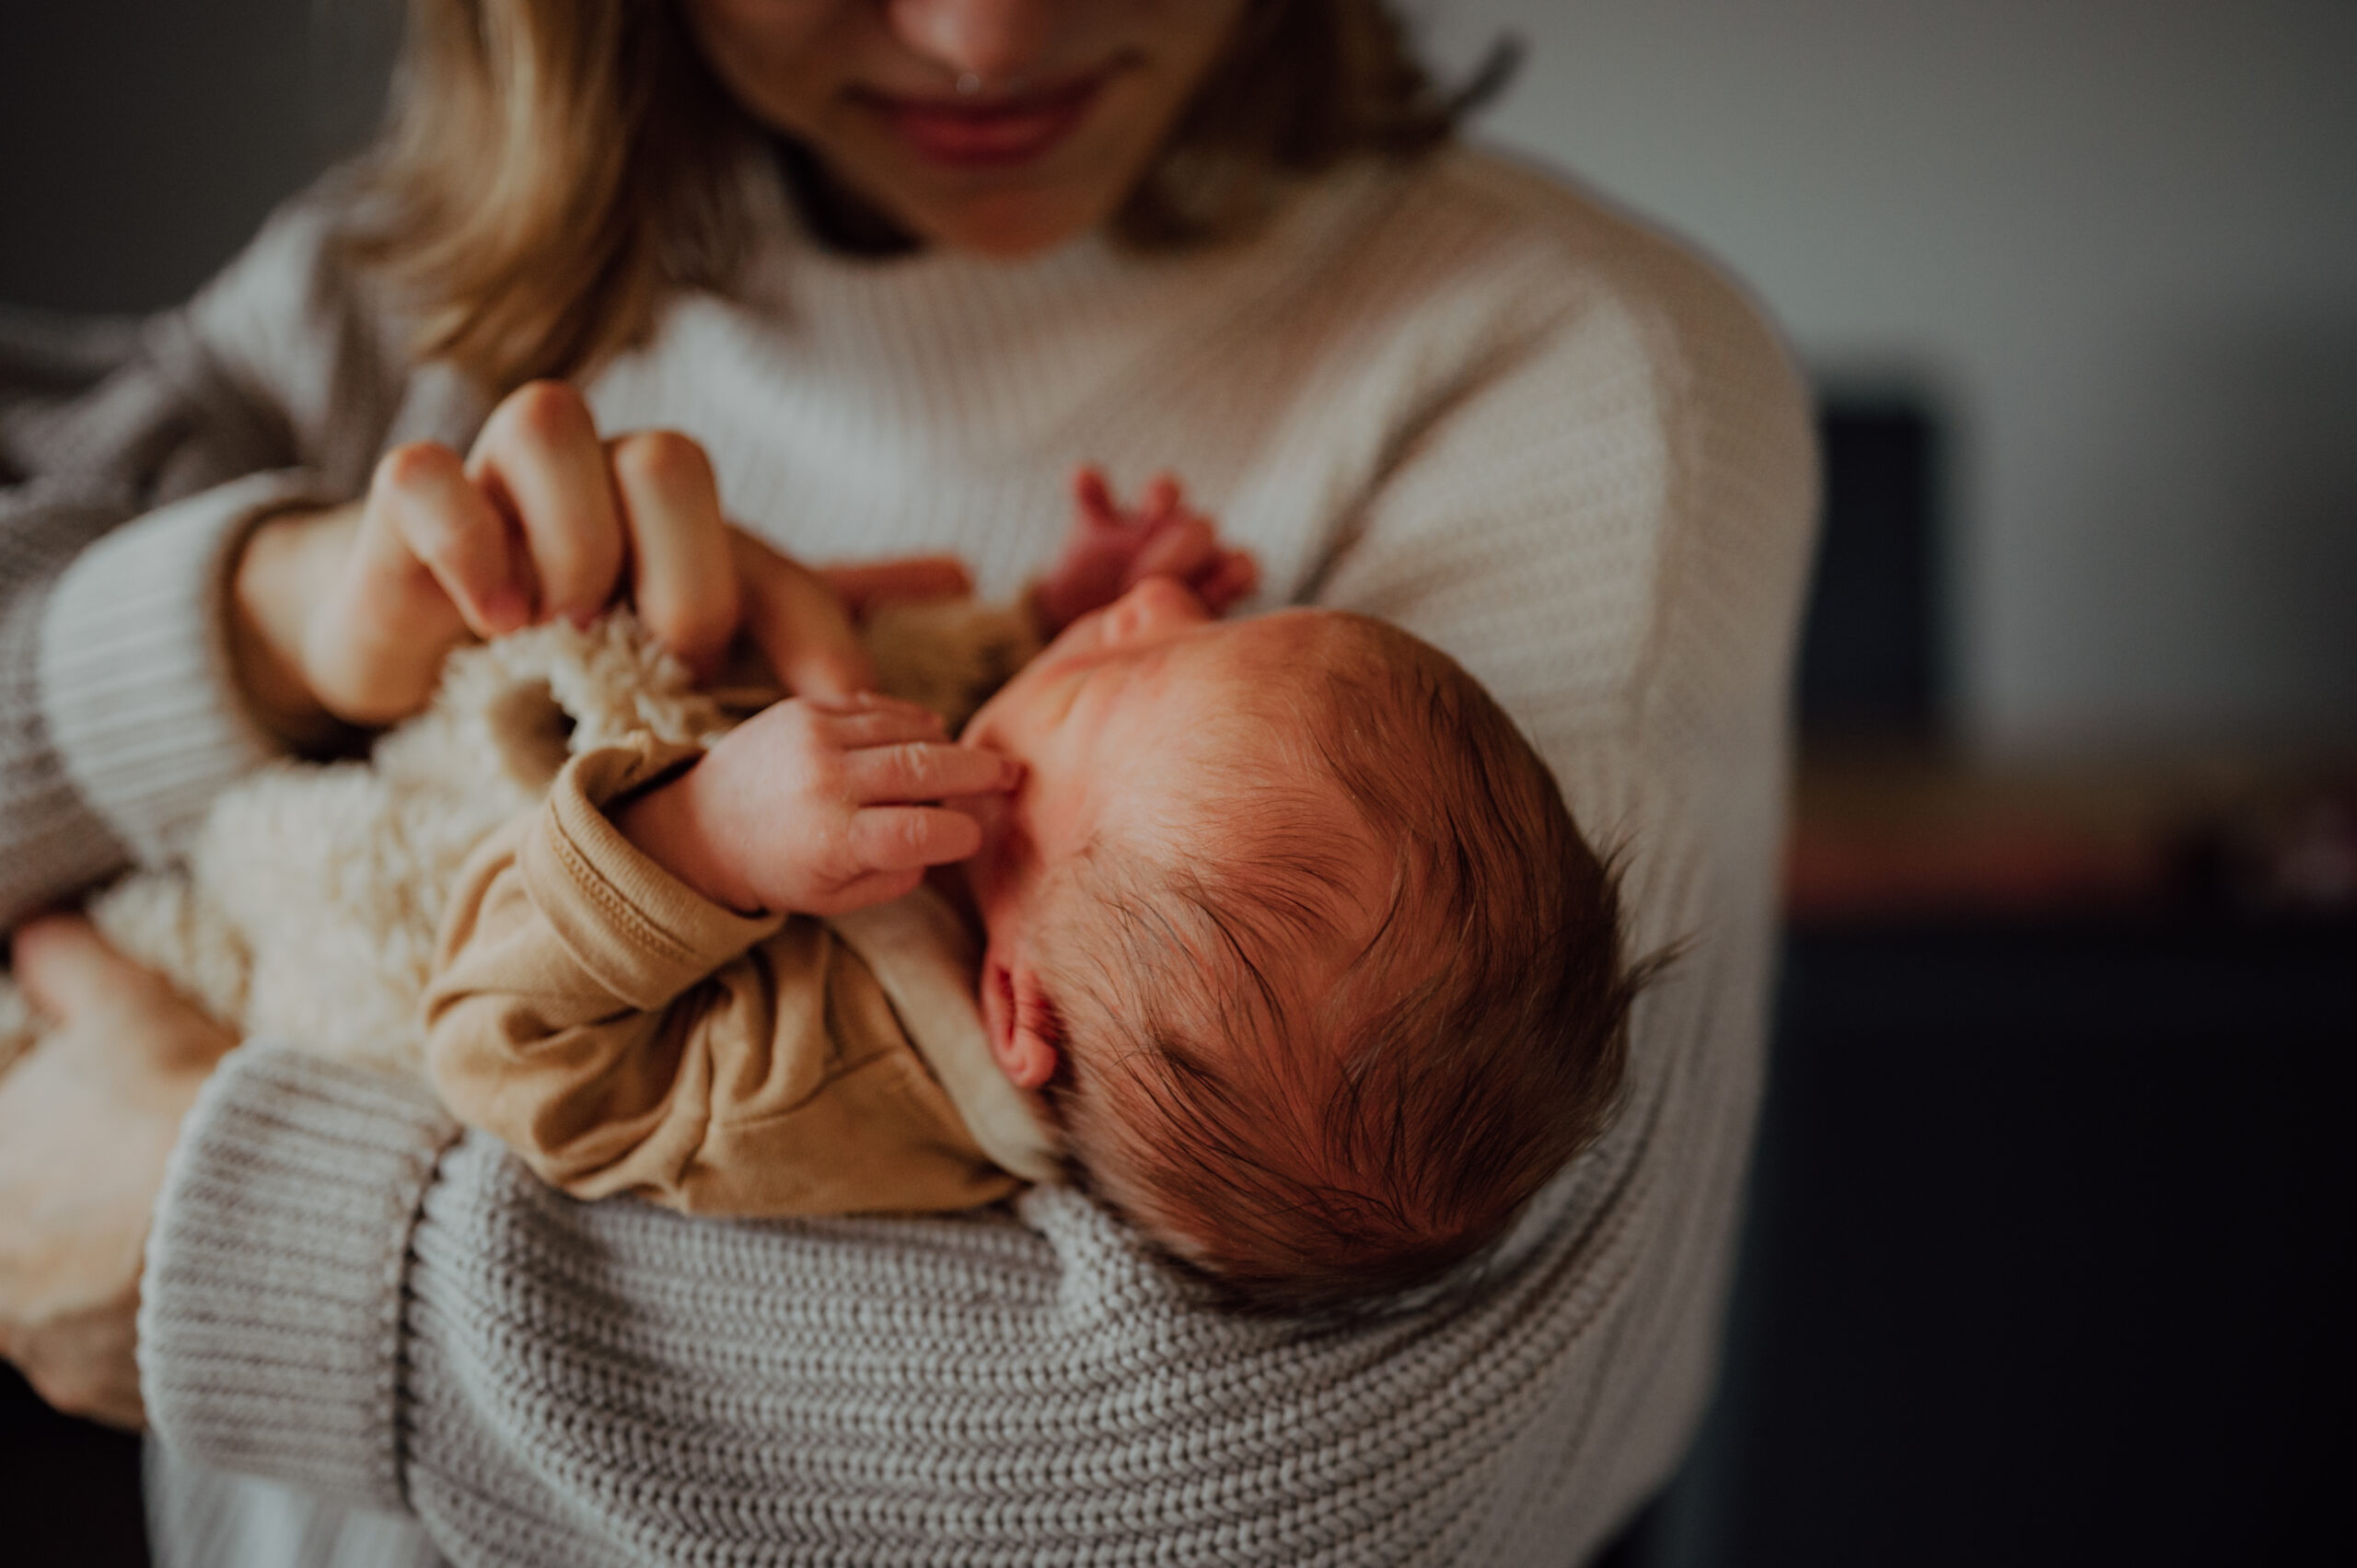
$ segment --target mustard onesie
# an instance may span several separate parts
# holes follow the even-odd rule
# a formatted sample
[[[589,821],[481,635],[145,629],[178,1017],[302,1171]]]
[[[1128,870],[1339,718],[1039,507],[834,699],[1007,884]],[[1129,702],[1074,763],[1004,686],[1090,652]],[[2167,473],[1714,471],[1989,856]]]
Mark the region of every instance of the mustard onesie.
[[[632,1191],[686,1213],[783,1215],[970,1208],[1059,1174],[1058,1141],[1036,1098],[1009,1083],[991,1057],[974,993],[977,954],[958,914],[932,889],[842,916],[746,918],[696,893],[628,842],[602,808],[681,766],[695,750],[650,739],[584,753],[563,768],[543,806],[511,821],[475,852],[453,893],[426,1001],[428,1068],[445,1101],[460,1120],[495,1134],[554,1187],[585,1199]]]

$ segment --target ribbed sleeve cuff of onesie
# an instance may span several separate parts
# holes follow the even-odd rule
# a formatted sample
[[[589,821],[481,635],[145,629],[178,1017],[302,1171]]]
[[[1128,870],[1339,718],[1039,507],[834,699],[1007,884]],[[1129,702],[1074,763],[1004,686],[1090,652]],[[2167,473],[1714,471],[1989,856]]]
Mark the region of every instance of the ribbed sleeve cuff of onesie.
[[[298,471],[258,474],[187,497],[110,533],[81,554],[59,579],[46,610],[41,632],[40,684],[42,718],[71,781],[144,864],[169,859],[222,787],[276,751],[241,705],[230,663],[222,603],[230,552],[250,524],[271,511],[323,499],[315,478]]]
[[[175,1451],[209,1468],[263,1477],[383,1508],[401,1509],[398,1384],[405,1265],[412,1225],[439,1156],[458,1129],[421,1085],[256,1042],[226,1057],[192,1108],[168,1167],[147,1249],[138,1338],[144,1396],[152,1430]]]
[[[644,1011],[659,1008],[779,928],[782,916],[743,916],[707,899],[676,877],[631,842],[605,813],[606,805],[699,755],[697,749],[644,738],[576,756],[560,774],[519,857],[525,887],[575,958],[612,994]]]

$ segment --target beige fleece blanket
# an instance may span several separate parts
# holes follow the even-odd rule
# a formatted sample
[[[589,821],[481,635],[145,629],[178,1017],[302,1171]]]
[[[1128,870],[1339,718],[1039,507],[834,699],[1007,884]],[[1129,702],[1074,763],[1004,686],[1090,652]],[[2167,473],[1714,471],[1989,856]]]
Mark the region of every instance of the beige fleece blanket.
[[[453,654],[430,708],[379,738],[366,760],[319,764],[284,761],[252,775],[216,800],[180,867],[128,874],[90,899],[87,912],[100,931],[126,954],[164,974],[184,995],[245,1037],[266,1037],[319,1054],[408,1072],[422,1072],[419,1013],[447,892],[474,845],[504,820],[539,801],[568,755],[649,733],[672,742],[705,744],[778,693],[752,688],[696,691],[682,668],[621,612],[586,630],[559,621]],[[882,608],[864,629],[883,691],[925,703],[957,726],[1038,646],[1025,616],[1012,609],[947,601]],[[37,1041],[43,1026],[11,979],[0,974],[0,1069]]]

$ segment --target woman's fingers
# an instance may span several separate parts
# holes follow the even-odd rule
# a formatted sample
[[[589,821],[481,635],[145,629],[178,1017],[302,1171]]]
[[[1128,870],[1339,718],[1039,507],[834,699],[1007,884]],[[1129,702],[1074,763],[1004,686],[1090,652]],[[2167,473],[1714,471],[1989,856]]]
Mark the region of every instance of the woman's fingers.
[[[851,751],[842,758],[843,776],[851,799],[864,806],[923,802],[1011,789],[1021,775],[1019,764],[997,752],[944,742],[911,740]]]
[[[318,598],[303,610],[298,660],[313,697],[345,723],[389,724],[424,705],[445,655],[472,632],[488,636],[520,626],[529,619],[528,573],[512,557],[506,523],[465,477],[457,454],[435,444],[417,443],[396,448],[381,459],[356,523],[340,543],[332,514],[312,520],[318,542],[336,552],[337,561]]]
[[[510,523],[469,477],[457,453],[435,443],[412,443],[391,450],[377,465],[355,547],[355,563],[366,575],[369,593],[390,592],[419,565],[431,575],[465,629],[485,639],[518,629],[532,620],[534,590],[528,561],[521,560]],[[403,607],[401,632],[414,641],[456,641],[460,628],[435,616],[430,603]]]
[[[143,981],[145,974],[100,937],[86,918],[69,913],[39,917],[17,929],[13,937],[13,961],[17,978],[31,1004],[47,1017],[69,1024],[96,1009],[101,1009],[128,983]]]
[[[621,437],[607,447],[615,491],[619,494],[632,557],[632,599],[641,621],[698,674],[708,674],[722,661],[740,622],[742,603],[737,564],[710,461],[697,442],[673,431],[649,431]]]
[[[0,1358],[16,1365],[41,1400],[61,1411],[127,1432],[139,1433],[145,1424],[136,1357],[136,1279],[109,1300],[76,1307],[81,1309],[46,1314],[43,1321],[17,1330],[0,1323]]]
[[[857,864],[874,873],[903,872],[967,859],[981,848],[981,828],[971,816],[944,807],[908,806],[877,806],[860,810],[853,819],[850,847]]]
[[[605,607],[619,583],[627,546],[605,452],[586,404],[575,389],[558,381],[530,382],[508,395],[493,412],[466,462],[466,473],[522,533],[537,582],[539,616],[586,617]]]
[[[186,1109],[232,1038],[171,992],[163,981],[122,958],[78,916],[41,919],[18,931],[16,967],[28,993],[58,1021],[35,1051],[0,1077],[0,1350],[47,1400],[66,1410],[132,1427],[141,1423],[135,1325],[143,1249],[166,1163]]]
[[[29,1000],[60,1027],[51,1040],[68,1051],[78,1046],[97,1052],[93,1058],[140,1072],[203,1070],[236,1042],[181,998],[158,975],[122,955],[80,914],[41,916],[19,928],[13,939],[13,966]]]
[[[921,600],[966,597],[973,591],[970,573],[964,563],[952,555],[923,555],[855,564],[817,568],[817,574],[856,618],[878,602]]]
[[[874,671],[843,605],[822,579],[737,529],[728,535],[737,565],[745,624],[788,692],[822,699],[843,698],[874,686]]]

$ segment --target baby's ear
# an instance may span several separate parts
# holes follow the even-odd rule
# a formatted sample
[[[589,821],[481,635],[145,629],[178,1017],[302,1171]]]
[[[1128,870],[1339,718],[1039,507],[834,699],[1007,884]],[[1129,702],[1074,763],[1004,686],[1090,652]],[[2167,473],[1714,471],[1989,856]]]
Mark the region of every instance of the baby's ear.
[[[1044,1086],[1055,1072],[1062,1040],[1061,1020],[1028,964],[1006,966],[993,962],[985,976],[985,1021],[993,1055],[1011,1083],[1019,1089],[1035,1090]]]

